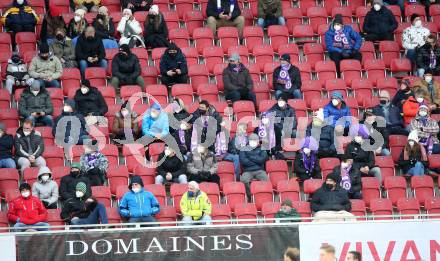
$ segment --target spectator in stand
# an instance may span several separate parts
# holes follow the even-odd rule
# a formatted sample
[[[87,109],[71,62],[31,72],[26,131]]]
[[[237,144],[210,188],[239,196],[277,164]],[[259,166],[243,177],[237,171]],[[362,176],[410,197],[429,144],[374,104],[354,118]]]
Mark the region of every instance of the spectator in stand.
[[[208,150],[209,149],[201,144],[198,144],[196,149],[189,154],[187,162],[187,170],[189,177],[189,181],[196,181],[197,183],[204,182],[212,182],[220,184],[220,178],[217,173],[218,172],[217,165],[217,161],[216,157],[214,153]]]
[[[112,61],[112,76],[111,83],[113,87],[117,90],[123,85],[139,85],[143,90],[145,86],[144,80],[141,76],[141,69],[139,60],[137,56],[131,52],[130,47],[126,44],[124,44],[119,47],[119,53],[115,55]]]
[[[414,94],[410,84],[409,80],[406,79],[401,81],[399,88],[397,92],[394,96],[391,103],[395,106],[399,108],[399,112],[402,113],[403,111],[403,105],[405,101],[409,99],[409,97],[413,96]]]
[[[394,104],[390,102],[390,96],[388,91],[382,90],[379,94],[380,103],[371,109],[371,114],[377,117],[383,117],[386,124],[386,130],[388,134],[399,135],[408,135],[408,131],[404,128],[403,119],[401,115],[400,116],[400,111],[399,107]],[[375,119],[370,122],[377,121],[375,117]],[[378,128],[376,123],[375,129]],[[384,133],[382,130],[379,132]]]
[[[205,192],[201,191],[197,182],[193,181],[188,183],[188,191],[184,193],[181,199],[180,203],[180,207],[182,214],[182,225],[204,225],[202,224],[211,225],[211,219],[210,215],[212,210],[211,203],[208,196]]]
[[[54,124],[52,128],[52,134],[55,139],[55,143],[60,146],[64,144],[77,145],[82,145],[87,138],[88,140],[89,136],[86,127],[86,122],[83,115],[77,112],[76,107],[75,101],[71,99],[67,99],[64,103],[63,109],[61,115],[57,117]],[[77,136],[74,134],[78,132]],[[77,140],[74,139],[77,137]]]
[[[285,25],[285,20],[283,16],[282,15],[282,7],[281,0],[259,0],[258,3],[258,20],[257,22],[258,26],[262,27],[263,28],[267,27],[271,25]]]
[[[157,140],[161,140],[165,138],[165,136],[169,136],[169,121],[168,114],[162,110],[160,104],[154,103],[147,111],[143,117],[142,124],[142,134],[150,138],[154,138]]]
[[[300,253],[299,249],[295,248],[293,248],[289,247],[289,249],[288,247],[284,253],[284,261],[300,261]]]
[[[296,137],[297,122],[296,113],[295,109],[293,108],[287,103],[289,98],[287,94],[281,94],[277,99],[277,103],[268,110],[273,113],[275,117],[279,118],[279,122],[274,123],[277,148],[278,152],[282,150],[282,134],[283,128],[287,129],[288,126],[292,133],[284,133],[284,137],[286,138],[292,137]]]
[[[154,216],[160,212],[160,206],[158,201],[154,195],[150,192],[144,189],[144,184],[140,176],[134,175],[130,180],[129,189],[130,191],[125,193],[119,205],[119,212],[122,218],[128,218],[128,223],[149,222],[157,222]]]
[[[186,58],[179,47],[173,43],[171,43],[161,58],[160,63],[161,83],[167,86],[171,86],[175,84],[184,84],[188,82],[188,68]]]
[[[419,138],[418,143],[424,146],[428,154],[440,154],[440,147],[439,140],[437,136],[440,130],[437,121],[430,117],[429,112],[429,108],[425,105],[421,105],[416,116],[411,120],[409,127],[410,131],[416,130]]]
[[[11,223],[15,223],[13,227],[14,227],[14,231],[19,232],[24,230],[28,232],[33,231],[47,231],[49,226],[47,222],[47,211],[46,209],[39,199],[31,194],[31,186],[27,183],[21,183],[19,189],[21,195],[9,203],[8,219]],[[35,228],[29,229],[29,227],[39,227]]]
[[[144,23],[144,38],[145,44],[148,49],[151,49],[163,47],[168,47],[169,43],[168,38],[168,28],[165,19],[163,15],[159,10],[157,4],[155,8],[151,7],[147,18]]]
[[[432,34],[428,36],[425,44],[419,48],[416,54],[417,55],[416,60],[418,76],[423,77],[426,71],[431,71],[431,74],[438,76],[440,75],[440,48],[437,43],[436,35]]]
[[[16,165],[13,156],[12,150],[14,145],[14,140],[13,136],[7,133],[6,132],[6,125],[0,122],[0,168],[16,168]]]
[[[63,68],[77,68],[78,64],[76,60],[75,51],[75,47],[74,47],[72,39],[66,36],[65,28],[61,28],[56,31],[55,39],[52,42],[50,48],[53,55],[59,59],[61,63]]]
[[[102,186],[104,183],[106,178],[106,174],[109,164],[108,160],[105,155],[102,154],[98,149],[96,140],[84,145],[84,154],[80,156],[81,171],[89,178],[91,186]]]
[[[85,72],[86,68],[91,67],[100,67],[106,69],[107,67],[107,62],[105,58],[106,55],[103,43],[101,39],[95,36],[95,30],[92,26],[88,26],[83,34],[79,37],[75,48],[75,52],[79,65],[82,77],[85,78]]]
[[[14,52],[8,62],[6,69],[6,88],[11,94],[15,91],[14,86],[17,88],[23,88],[27,87],[30,77],[28,73],[28,69],[26,64],[19,53]]]
[[[329,53],[330,59],[335,62],[338,75],[341,75],[340,70],[340,64],[341,60],[346,59],[355,59],[361,61],[362,57],[359,51],[361,47],[362,43],[362,39],[360,35],[349,25],[343,25],[343,20],[342,15],[336,14],[334,19],[331,25],[328,30],[325,34],[325,41],[326,47]]]
[[[320,252],[319,261],[334,261],[336,260],[335,253],[335,248],[331,245],[323,245],[322,247],[321,245]]]
[[[321,174],[321,170],[318,157],[317,158],[318,145],[316,141],[313,137],[308,136],[304,138],[304,139],[301,143],[300,149],[297,153],[294,162],[294,166],[295,172],[300,181],[304,181],[308,179],[320,179],[322,178]]]
[[[275,218],[278,219],[274,222],[279,223],[293,222],[297,222],[301,221],[300,219],[300,215],[295,208],[293,208],[291,199],[287,199],[282,202],[280,210],[275,214]],[[294,220],[277,220],[280,219],[288,219],[286,218],[292,219]]]
[[[98,9],[101,3],[101,0],[74,0],[74,2],[76,6],[75,8],[76,10],[81,9],[85,11],[86,12],[98,12]]]
[[[104,125],[107,123],[107,119],[103,116],[108,112],[108,108],[104,98],[101,93],[97,88],[91,86],[89,80],[82,80],[80,89],[76,91],[74,98],[78,112],[84,116],[87,124],[90,125],[98,124],[99,125]]]
[[[221,27],[235,27],[238,29],[239,37],[242,38],[243,34],[243,28],[245,24],[245,18],[241,14],[239,3],[237,0],[209,0],[207,6],[206,12],[207,20],[207,26],[212,30],[214,35],[216,34],[216,30]]]
[[[147,11],[149,10],[151,6],[153,1],[151,0],[121,0],[121,7],[124,9],[129,8],[134,13],[138,11]]]
[[[428,169],[428,156],[424,146],[419,143],[418,134],[416,130],[411,131],[408,137],[408,141],[401,153],[399,159],[398,164],[402,170],[402,174],[407,174],[411,176],[420,176],[425,174],[425,169]]]
[[[115,114],[115,118],[113,122],[112,130],[113,136],[114,134],[114,139],[126,140],[130,140],[132,137],[135,141],[139,138],[140,134],[139,125],[136,120],[138,116],[136,112],[132,111],[130,103],[126,100],[121,107],[121,109]],[[131,137],[130,134],[128,134],[131,133]]]
[[[32,194],[36,197],[40,199],[46,209],[56,209],[58,200],[58,186],[56,182],[52,178],[52,173],[49,168],[44,166],[45,167],[40,167],[37,178],[37,181],[33,184],[32,189]]]
[[[256,105],[256,97],[253,91],[253,82],[248,69],[240,62],[240,58],[239,54],[235,53],[229,57],[229,64],[223,71],[222,77],[224,85],[225,93],[225,99],[234,102],[240,100],[252,100]]]
[[[46,166],[46,162],[42,155],[44,151],[44,144],[43,139],[40,132],[34,130],[34,125],[32,121],[28,119],[24,121],[24,122],[22,127],[18,128],[15,139],[15,153],[18,165],[23,174],[24,169],[31,167],[41,167]]]
[[[331,97],[331,102],[325,106],[323,111],[324,113],[324,118],[328,123],[334,127],[337,132],[342,132],[342,131],[346,132],[350,124],[351,120],[351,114],[350,109],[345,102],[342,94],[338,91],[333,91]]]
[[[75,44],[76,42],[76,38],[83,34],[86,29],[89,25],[87,20],[85,18],[85,13],[87,12],[82,9],[79,9],[75,11],[74,16],[70,21],[67,28],[67,36],[74,40]]]
[[[96,17],[93,21],[92,24],[95,29],[96,33],[96,36],[102,39],[105,48],[117,48],[118,45],[114,37],[115,35],[115,29],[113,21],[113,18],[108,14],[108,10],[106,6],[100,6]]]
[[[424,91],[425,97],[424,95],[424,100],[428,105],[428,106],[431,111],[431,113],[436,114],[440,113],[440,83],[437,81],[433,79],[433,70],[429,69],[427,69],[424,73],[423,79],[419,80],[420,81],[415,82],[413,88],[417,90],[418,89],[420,89]]]
[[[414,95],[409,97],[403,104],[403,116],[405,125],[407,129],[411,121],[417,114],[420,106],[423,105],[429,106],[428,105],[424,99],[425,95],[426,97],[427,95],[423,89],[417,89],[414,94]]]
[[[265,165],[268,158],[267,152],[261,149],[260,144],[259,136],[253,133],[249,137],[249,150],[243,150],[239,152],[240,161],[243,171],[240,181],[244,183],[246,188],[246,192],[248,200],[251,200],[250,185],[252,180],[268,181],[268,176],[265,170]]]
[[[415,13],[411,15],[411,26],[405,29],[404,30],[402,36],[402,45],[405,50],[406,57],[414,64],[416,61],[416,49],[425,45],[426,37],[430,35],[430,30],[422,26],[422,20],[419,15]]]
[[[53,106],[51,101],[49,92],[43,87],[40,87],[40,81],[34,80],[31,86],[23,91],[23,93],[21,94],[18,106],[19,113],[22,118],[28,119],[33,122],[34,125],[37,124],[45,126],[52,126],[53,124],[52,113],[53,115]]]
[[[317,140],[319,139],[319,147],[317,152],[318,158],[333,157],[337,153],[335,144],[334,139],[334,127],[328,124],[324,119],[324,113],[322,108],[315,112],[311,123],[307,128],[306,132],[306,136],[310,136]]]
[[[65,221],[71,225],[88,225],[101,223],[102,224],[108,224],[108,220],[106,210],[104,205],[92,197],[90,189],[85,182],[77,182],[75,189],[75,197],[68,198],[63,204],[63,208],[61,214],[61,218]]]
[[[163,158],[164,159],[162,163],[157,167],[157,174],[155,178],[155,184],[174,183],[187,184],[186,168],[186,164],[184,160],[179,158],[176,154],[172,147],[166,145],[164,152],[159,155],[159,159],[161,162]]]
[[[49,46],[45,43],[41,43],[39,49],[38,55],[33,58],[30,64],[29,69],[29,76],[39,81],[43,87],[53,87],[60,88],[61,86],[59,79],[61,78],[63,72],[63,68],[60,60],[50,52]]]
[[[27,0],[13,0],[11,7],[4,11],[1,18],[1,22],[8,30],[13,32],[12,40],[15,38],[15,34],[19,32],[34,32],[36,25],[39,20],[39,18],[35,11],[28,4]]]
[[[271,112],[264,112],[260,115],[261,119],[258,125],[254,130],[254,133],[258,135],[261,141],[261,146],[263,150],[267,151],[269,157],[284,160],[287,158],[283,155],[281,151],[282,149],[281,144],[277,143],[277,135],[275,129],[275,113]],[[280,141],[281,143],[281,138]]]
[[[281,65],[274,70],[273,75],[273,85],[275,90],[275,98],[278,99],[282,94],[286,94],[288,99],[301,99],[302,95],[301,94],[301,84],[302,86],[300,72],[298,68],[290,63],[290,54],[283,54],[280,58]]]
[[[62,10],[58,7],[52,2],[49,5],[49,9],[45,16],[44,17],[40,34],[40,39],[44,42],[48,43],[50,46],[52,42],[56,37],[58,30],[64,30],[64,36],[66,33],[66,25],[63,18],[62,14]]]
[[[87,198],[91,196],[91,188],[89,179],[81,172],[81,164],[78,162],[72,162],[70,168],[71,166],[70,174],[62,177],[60,182],[59,193],[61,201],[65,202],[67,200],[71,198],[75,198],[76,197],[75,192],[76,194],[76,185],[81,182],[87,185],[87,192],[85,196]]]
[[[333,170],[333,173],[340,175],[340,186],[347,191],[348,195],[350,199],[362,199],[362,189],[361,174],[358,169],[353,166],[353,159],[349,156],[344,155],[341,162],[340,166],[336,166]]]
[[[375,115],[371,109],[367,109],[364,113],[364,118],[362,122],[366,127],[369,134],[369,142],[368,140],[370,146],[376,144],[376,149],[374,153],[378,156],[387,156],[391,155],[389,144],[389,140],[390,130],[393,127],[388,127],[384,124],[385,118],[379,118]],[[383,143],[381,146],[377,147],[376,141],[377,137],[383,137]],[[383,117],[382,115],[378,117]],[[402,128],[402,130],[406,130]],[[399,116],[401,119],[400,115]],[[401,134],[404,135],[406,134]]]
[[[183,101],[179,98],[175,98],[172,104],[173,110],[173,115],[169,118],[170,122],[170,126],[175,126],[169,129],[170,133],[177,142],[181,154],[186,157],[191,149],[192,125],[189,121],[191,120],[192,116],[187,110]]]
[[[311,208],[314,213],[315,221],[332,221],[350,219],[355,216],[349,212],[351,209],[351,203],[349,199],[347,191],[340,186],[341,180],[340,174],[336,173],[330,173],[327,177],[322,187],[315,192],[312,197],[311,204]]]
[[[117,31],[120,33],[121,37],[119,41],[119,45],[123,45],[125,44],[131,47],[140,47],[146,48],[142,38],[142,28],[139,22],[135,18],[132,13],[131,9],[123,9],[122,17],[117,27]]]
[[[362,261],[362,257],[360,252],[354,251],[350,251],[347,256],[347,257],[346,261]]]
[[[374,0],[373,5],[370,11],[366,14],[363,25],[363,29],[364,37],[366,41],[382,41],[387,40],[392,41],[394,40],[393,33],[397,28],[398,24],[392,12],[384,5],[383,0]]]

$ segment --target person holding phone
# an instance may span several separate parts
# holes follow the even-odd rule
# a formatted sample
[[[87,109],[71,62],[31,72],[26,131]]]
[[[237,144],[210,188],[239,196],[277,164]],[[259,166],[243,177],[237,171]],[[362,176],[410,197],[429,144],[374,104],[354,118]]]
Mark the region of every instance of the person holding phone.
[[[161,78],[162,84],[169,86],[176,84],[182,84],[187,83],[188,79],[188,70],[186,58],[179,47],[178,48],[175,44],[171,44],[167,49],[164,54],[161,58],[160,65]]]
[[[237,28],[239,33],[239,37],[242,38],[243,29],[245,22],[245,18],[241,15],[241,11],[237,0],[209,0],[206,11],[207,18],[207,26],[212,30],[215,35],[217,29],[221,27],[227,27],[231,26]]]

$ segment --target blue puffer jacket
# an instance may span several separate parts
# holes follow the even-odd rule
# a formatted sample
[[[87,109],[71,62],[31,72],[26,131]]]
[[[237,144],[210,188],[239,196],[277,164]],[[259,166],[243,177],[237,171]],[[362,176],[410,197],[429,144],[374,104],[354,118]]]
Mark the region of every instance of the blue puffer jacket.
[[[169,134],[169,119],[167,113],[163,112],[160,113],[157,119],[152,118],[151,115],[151,111],[150,109],[144,114],[142,124],[142,134],[150,137],[154,137],[155,135],[160,134],[162,138],[163,137]]]
[[[268,155],[266,151],[260,149],[262,148],[258,147],[250,151],[240,151],[239,156],[240,162],[243,168],[244,173],[245,172],[252,171],[264,170],[265,168],[265,164],[268,159]]]
[[[351,116],[351,113],[349,108],[343,100],[340,108],[335,107],[331,102],[324,107],[324,118],[327,120],[328,124],[332,125],[335,128],[336,124],[341,117],[344,117]],[[347,127],[350,125],[350,121],[347,119],[345,122],[345,127]],[[333,117],[331,122],[329,122],[329,117]]]
[[[119,207],[119,212],[122,217],[130,218],[128,217],[136,218],[145,217],[153,215],[159,213],[160,209],[159,203],[155,197],[151,192],[146,191],[142,188],[139,193],[135,193],[131,190],[124,195]]]
[[[21,25],[33,25],[35,26],[39,19],[37,15],[33,9],[28,4],[26,0],[24,0],[23,4],[19,5],[16,0],[14,0],[12,5],[9,9],[4,12],[1,22],[7,27],[9,27],[14,24]]]
[[[362,39],[360,35],[360,34],[353,30],[354,29],[350,26],[344,25],[342,30],[347,38],[348,42],[349,47],[350,45],[350,50],[359,50],[361,47],[362,43]],[[328,52],[336,52],[341,53],[343,50],[343,48],[338,48],[333,46],[335,34],[335,29],[334,31],[333,25],[334,24],[330,25],[329,29],[325,34],[325,41],[326,47]]]

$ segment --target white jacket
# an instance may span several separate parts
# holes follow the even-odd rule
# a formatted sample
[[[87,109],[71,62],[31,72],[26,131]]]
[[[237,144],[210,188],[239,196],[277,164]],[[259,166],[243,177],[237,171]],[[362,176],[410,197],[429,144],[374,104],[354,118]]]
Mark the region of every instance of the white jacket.
[[[134,18],[131,20],[127,20],[127,18],[123,16],[117,27],[117,31],[121,34],[121,38],[119,42],[120,45],[125,44],[129,44],[130,40],[134,37],[141,42],[143,47],[145,47],[143,41],[141,34],[142,36],[142,28],[139,22]]]
[[[402,38],[402,46],[406,49],[415,49],[416,47],[420,47],[424,45],[426,37],[430,35],[430,30],[424,27],[420,27],[410,26],[411,27],[407,28],[403,31]]]

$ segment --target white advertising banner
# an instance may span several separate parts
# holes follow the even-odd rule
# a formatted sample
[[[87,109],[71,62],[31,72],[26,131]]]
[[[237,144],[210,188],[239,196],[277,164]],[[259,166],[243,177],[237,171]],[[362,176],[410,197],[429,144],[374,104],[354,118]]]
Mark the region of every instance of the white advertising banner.
[[[0,235],[0,246],[1,260],[4,261],[16,261],[16,243],[15,236],[13,235],[8,235],[4,234],[6,235]]]
[[[440,261],[440,220],[422,220],[400,221],[395,220],[391,222],[385,221],[345,223],[318,223],[302,224],[299,229],[299,234],[301,254],[301,260],[319,260],[319,250],[322,245],[329,244],[336,248],[336,258],[340,261],[345,261],[349,251],[358,251],[362,253],[363,260],[371,261]]]

